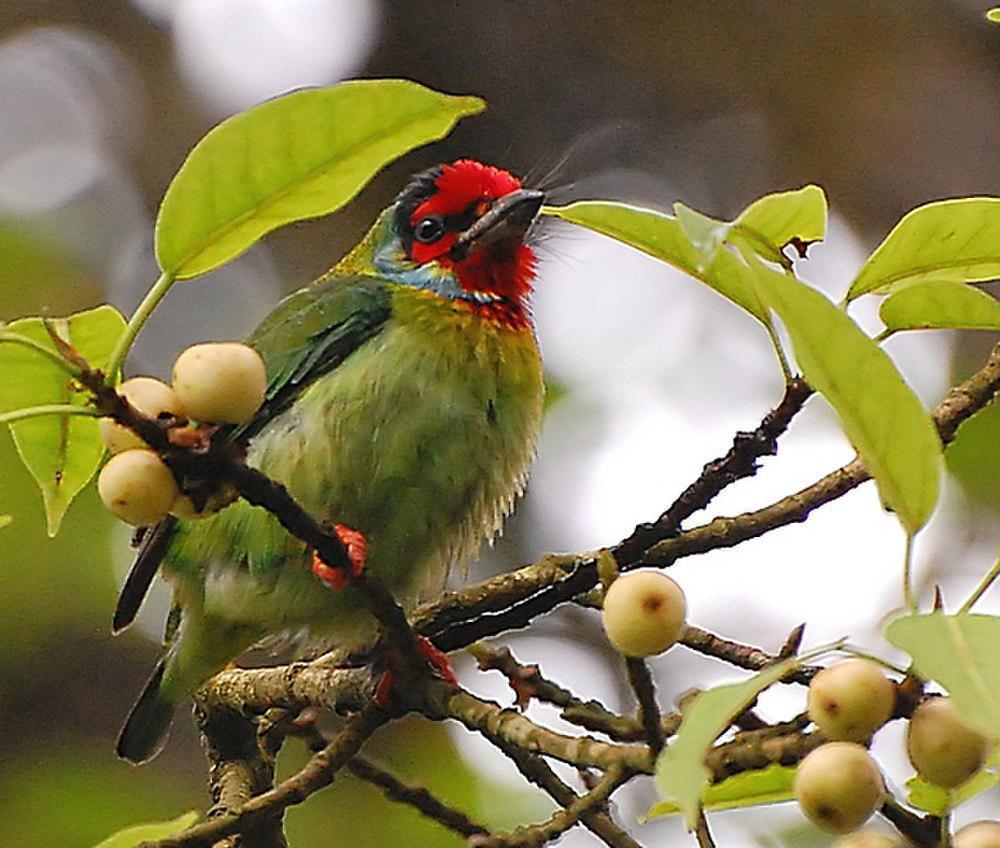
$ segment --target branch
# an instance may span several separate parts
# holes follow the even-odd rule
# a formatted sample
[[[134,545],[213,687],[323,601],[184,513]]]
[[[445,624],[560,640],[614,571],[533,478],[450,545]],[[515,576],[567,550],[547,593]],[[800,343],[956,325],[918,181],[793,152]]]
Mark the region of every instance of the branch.
[[[941,844],[941,819],[929,814],[920,816],[912,812],[890,797],[883,804],[879,812],[905,837],[915,846],[922,848],[938,848]]]
[[[303,801],[314,792],[331,783],[336,774],[360,749],[370,735],[390,718],[389,714],[376,707],[368,707],[362,712],[350,718],[334,740],[318,753],[297,773],[274,788],[237,806],[225,815],[196,824],[177,835],[143,846],[143,848],[208,848],[225,836],[244,832],[258,821]]]
[[[664,745],[664,739],[659,708],[656,702],[655,687],[648,665],[642,658],[625,657],[625,661],[629,682],[639,705],[638,717],[643,729],[645,737],[654,758],[658,756]]]
[[[347,765],[348,769],[359,778],[380,788],[390,800],[414,807],[427,817],[447,828],[466,837],[489,834],[488,830],[470,819],[462,812],[440,801],[424,787],[416,784],[405,783],[362,757],[358,756],[350,760]]]
[[[430,637],[441,650],[455,650],[483,638],[526,626],[532,619],[593,588],[598,582],[596,556],[548,556],[531,565],[446,595],[419,610],[415,622],[419,632]],[[758,510],[731,517],[721,517],[658,542],[638,561],[618,562],[623,571],[644,564],[665,567],[684,557],[730,547],[789,524],[804,521],[813,510],[842,496],[870,478],[862,463],[857,459],[794,494]],[[950,443],[961,423],[991,402],[1000,387],[1000,345],[996,346],[984,367],[952,389],[931,414],[944,444]]]
[[[605,774],[590,791],[581,796],[576,796],[566,804],[562,805],[547,821],[537,824],[521,826],[506,834],[495,834],[469,840],[470,848],[538,848],[556,839],[568,830],[580,822],[585,815],[603,807],[612,793],[632,776],[626,772],[612,770]]]
[[[487,731],[482,734],[512,761],[524,777],[547,792],[561,807],[565,808],[573,804],[579,797],[569,786],[562,781],[542,758],[523,750],[499,737],[491,736]],[[630,835],[617,825],[605,810],[588,809],[581,812],[580,821],[607,845],[611,848],[642,848]]]
[[[776,654],[770,654],[758,648],[728,640],[689,624],[680,642],[690,649],[708,656],[714,657],[740,668],[753,671],[759,671],[785,658],[785,650]],[[795,682],[806,686],[820,669],[813,666],[802,666],[789,673],[782,681],[787,682]]]
[[[777,453],[777,441],[814,391],[803,379],[796,378],[786,384],[785,392],[777,407],[768,413],[754,431],[737,433],[727,454],[706,464],[697,480],[690,485],[655,522],[639,525],[631,535],[610,550],[620,564],[637,561],[656,542],[675,535],[684,521],[696,512],[706,507],[725,488],[740,479],[755,475],[758,468],[757,459]]]
[[[653,759],[647,746],[604,742],[589,736],[569,736],[541,727],[515,710],[502,708],[494,702],[485,700],[459,688],[437,680],[427,680],[424,691],[424,715],[435,720],[450,718],[457,720],[469,729],[527,751],[538,752],[578,767],[593,767],[601,770],[624,769],[635,772],[653,773]]]
[[[268,791],[273,786],[275,762],[273,754],[263,751],[258,743],[257,731],[254,723],[228,709],[199,709],[197,714],[199,727],[202,732],[210,765],[209,772],[209,785],[214,804],[208,815],[210,819],[230,815],[254,796]],[[215,848],[287,848],[282,826],[283,810],[279,808],[267,815],[261,815],[252,826],[242,831],[241,837],[230,836],[217,843]]]
[[[476,644],[469,648],[482,670],[498,670],[506,676],[517,697],[517,705],[523,708],[527,699],[536,698],[561,708],[560,717],[587,730],[601,733],[619,742],[629,742],[641,740],[644,732],[641,724],[631,717],[618,715],[596,700],[583,701],[568,690],[544,677],[537,666],[520,664],[513,656],[508,648]],[[670,716],[664,722],[660,735],[669,736],[675,732],[680,722],[679,716]]]

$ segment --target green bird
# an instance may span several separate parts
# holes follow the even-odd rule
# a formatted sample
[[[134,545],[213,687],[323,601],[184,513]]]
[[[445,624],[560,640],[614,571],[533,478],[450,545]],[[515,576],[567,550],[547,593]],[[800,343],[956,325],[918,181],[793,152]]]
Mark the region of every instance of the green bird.
[[[545,197],[506,171],[466,159],[436,167],[413,178],[360,242],[330,272],[282,301],[247,340],[265,361],[268,379],[267,399],[255,419],[232,435],[247,442],[247,462],[282,483],[315,518],[335,524],[356,568],[366,565],[406,607],[442,589],[450,568],[469,564],[484,540],[494,537],[524,487],[542,418],[543,388],[541,361],[528,306],[537,259],[525,240]],[[350,584],[340,590],[339,573],[320,562],[269,513],[240,499],[206,519],[186,521],[172,518],[148,530],[119,598],[113,625],[116,632],[132,622],[158,569],[172,585],[180,620],[169,646],[126,721],[116,748],[120,756],[137,763],[153,758],[163,746],[174,710],[210,677],[251,646],[276,635],[300,644],[325,647],[371,636],[376,625]]]

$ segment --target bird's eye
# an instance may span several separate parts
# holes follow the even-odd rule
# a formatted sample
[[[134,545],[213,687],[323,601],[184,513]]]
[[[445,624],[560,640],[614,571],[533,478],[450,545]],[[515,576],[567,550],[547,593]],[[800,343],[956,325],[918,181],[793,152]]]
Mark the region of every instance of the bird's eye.
[[[417,241],[425,244],[434,242],[443,234],[444,228],[443,220],[438,216],[428,216],[419,221],[414,230],[414,236]]]

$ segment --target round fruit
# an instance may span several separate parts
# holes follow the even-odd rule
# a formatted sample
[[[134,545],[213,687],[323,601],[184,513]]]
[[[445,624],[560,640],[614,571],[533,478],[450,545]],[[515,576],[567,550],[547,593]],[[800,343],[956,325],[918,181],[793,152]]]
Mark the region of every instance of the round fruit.
[[[179,398],[172,388],[161,381],[148,377],[136,377],[125,381],[118,387],[118,391],[135,409],[149,417],[155,418],[166,412],[178,418],[183,415],[183,407]],[[104,417],[99,420],[100,434],[105,444],[114,454],[132,449],[149,447],[133,431],[119,424],[109,417]]]
[[[968,825],[959,830],[952,838],[951,845],[955,848],[1000,848],[1000,822],[992,821],[979,821]]]
[[[657,571],[640,571],[624,575],[615,580],[606,592],[603,607],[603,625],[609,639],[620,653],[633,657],[645,657],[660,653],[672,646],[681,636],[685,627],[686,602],[681,588],[669,577]]]
[[[812,679],[808,693],[808,715],[824,735],[831,739],[861,742],[866,740],[891,717],[895,703],[895,687],[876,663],[862,659],[848,659],[823,670]]]
[[[828,832],[839,834],[849,833],[862,825],[881,804],[884,794],[884,785],[879,769],[865,748],[853,742],[837,741],[825,744],[808,754],[798,767],[794,782],[795,795],[804,814],[814,823]]]
[[[920,704],[911,717],[907,731],[907,751],[911,762],[919,774],[927,781],[946,788],[956,787],[970,778],[985,764],[989,751],[989,742],[987,738],[964,723],[951,700],[947,698],[932,698]]]
[[[179,494],[178,486],[171,472],[158,456],[149,450],[132,449],[113,456],[102,470],[98,479],[98,491],[105,506],[122,521],[138,526],[152,525],[165,518]]]
[[[248,346],[237,343],[206,343],[194,345],[183,351],[173,366],[173,385],[189,417],[201,422],[241,424],[250,420],[263,403],[266,387],[265,367],[258,353]]]
[[[895,837],[884,833],[866,829],[840,838],[834,844],[833,848],[905,848],[906,843]]]

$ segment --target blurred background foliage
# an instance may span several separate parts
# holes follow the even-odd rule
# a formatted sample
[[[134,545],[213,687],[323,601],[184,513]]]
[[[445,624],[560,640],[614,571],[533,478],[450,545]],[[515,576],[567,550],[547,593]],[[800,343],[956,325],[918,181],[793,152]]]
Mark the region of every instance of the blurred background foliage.
[[[205,281],[177,286],[141,340],[130,370],[162,375],[178,349],[195,340],[239,338],[285,293],[330,266],[414,170],[460,154],[495,161],[551,188],[557,200],[604,195],[668,208],[674,199],[727,218],[760,194],[814,181],[826,187],[834,212],[829,245],[815,248],[805,278],[839,296],[868,248],[912,205],[947,196],[1000,193],[1000,34],[974,0],[702,2],[449,3],[429,0],[8,0],[0,6],[0,320],[40,312],[58,315],[106,301],[130,310],[156,275],[151,253],[152,221],[163,189],[193,143],[220,118],[288,88],[358,76],[407,76],[446,91],[482,94],[491,108],[435,147],[415,152],[380,176],[352,206],[332,218],[289,227]],[[635,522],[653,517],[737,429],[753,425],[778,396],[780,380],[760,330],[708,292],[618,245],[554,229],[545,240],[536,312],[549,370],[563,397],[550,411],[533,486],[504,539],[472,572],[477,578],[557,548],[578,550],[619,539]],[[0,802],[6,845],[90,846],[117,828],[206,806],[203,759],[190,721],[179,719],[171,744],[157,763],[137,770],[113,759],[116,728],[154,659],[165,597],[154,598],[137,631],[112,641],[108,627],[116,589],[129,560],[128,533],[101,510],[91,490],[74,505],[58,538],[46,541],[39,496],[5,432],[0,433],[0,512],[15,518],[0,534]],[[813,640],[846,633],[877,648],[877,621],[895,606],[900,539],[869,491],[830,507],[803,527],[677,568],[698,624],[775,647],[789,628],[808,619]],[[993,560],[1000,507],[1000,409],[968,422],[948,456],[955,480],[917,552],[924,587],[939,581],[954,596]],[[421,722],[382,734],[372,753],[488,823],[509,825],[547,810],[546,802],[466,734]],[[445,846],[459,841],[347,777],[288,816],[292,845]],[[626,707],[622,679],[589,615],[570,609],[513,640],[516,653],[589,695]],[[788,492],[851,456],[827,412],[816,403],[795,424],[774,472],[725,494],[720,510],[742,509]],[[894,338],[888,348],[928,404],[980,361],[996,339],[982,333]],[[813,844],[793,809],[719,816],[719,843]],[[670,653],[656,664],[664,698],[729,674],[700,658]],[[641,836],[662,845],[686,844],[677,821],[645,824]],[[653,801],[649,788],[630,788],[617,806],[631,824]],[[896,779],[905,779],[902,752],[890,729],[878,755]],[[458,665],[477,690],[510,702],[502,681]],[[780,693],[762,707],[774,717],[800,710],[801,694]],[[305,756],[294,743],[280,765],[286,774]],[[979,815],[1000,802],[996,789],[979,800]],[[587,833],[572,833],[561,844],[591,845]],[[732,604],[741,604],[740,631],[733,631]]]

